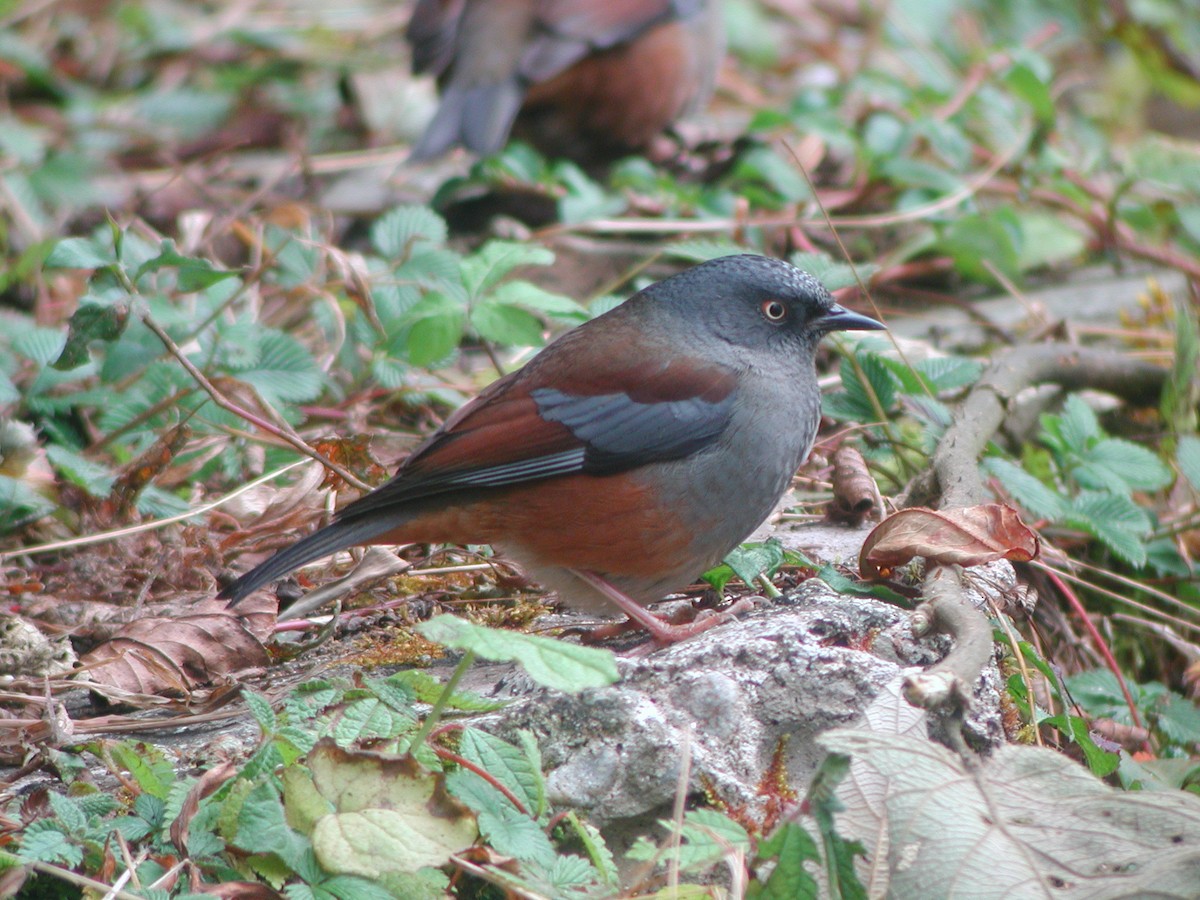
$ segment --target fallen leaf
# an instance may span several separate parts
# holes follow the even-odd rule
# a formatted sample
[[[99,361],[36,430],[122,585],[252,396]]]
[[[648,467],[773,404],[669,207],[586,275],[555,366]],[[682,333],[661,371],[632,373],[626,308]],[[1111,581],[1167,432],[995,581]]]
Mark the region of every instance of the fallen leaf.
[[[334,812],[316,817],[310,834],[315,854],[326,871],[375,878],[390,872],[414,872],[426,866],[443,866],[454,854],[471,846],[479,836],[475,819],[469,810],[446,792],[442,774],[428,772],[411,757],[340,749],[331,738],[319,741],[307,758],[312,784],[306,785],[294,778],[286,781],[285,800],[289,822],[312,818],[315,798],[305,796],[313,790],[334,807]],[[309,811],[303,816],[297,816],[293,806]]]
[[[268,657],[259,634],[269,616],[256,610],[247,615],[227,610],[223,601],[207,598],[194,606],[194,612],[176,617],[148,616],[129,622],[109,640],[83,656],[80,661],[94,683],[126,692],[159,696],[189,696],[195,688],[209,685],[248,669],[266,665]]]
[[[920,507],[901,510],[881,522],[866,538],[859,556],[859,570],[863,578],[872,579],[881,577],[881,569],[900,567],[919,555],[930,563],[973,566],[1003,558],[1013,561],[1028,561],[1038,556],[1039,544],[1036,534],[1023,523],[1014,508],[1001,504],[986,504],[938,511]]]
[[[832,479],[833,497],[827,511],[828,518],[834,521],[851,523],[856,526],[862,523],[875,508],[879,493],[878,488],[867,467],[866,461],[858,450],[848,445],[842,445],[832,455],[833,471]]]

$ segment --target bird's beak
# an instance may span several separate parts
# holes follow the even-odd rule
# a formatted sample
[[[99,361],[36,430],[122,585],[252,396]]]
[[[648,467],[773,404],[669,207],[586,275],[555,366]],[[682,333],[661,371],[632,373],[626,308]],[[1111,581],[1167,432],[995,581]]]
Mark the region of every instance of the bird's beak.
[[[886,326],[872,318],[849,310],[835,303],[825,314],[814,323],[824,332],[855,330],[886,330]]]

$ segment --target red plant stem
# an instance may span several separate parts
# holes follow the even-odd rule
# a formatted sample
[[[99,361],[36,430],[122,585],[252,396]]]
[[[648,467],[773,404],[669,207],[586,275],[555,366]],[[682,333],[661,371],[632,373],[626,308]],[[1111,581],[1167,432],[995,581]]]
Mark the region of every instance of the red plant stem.
[[[480,776],[505,796],[522,814],[529,816],[530,814],[516,796],[490,773],[458,754],[443,747],[430,744],[434,752],[442,759],[450,761]]]
[[[1123,675],[1106,642],[1093,623],[1075,592],[1062,580],[1054,570],[1048,567],[1041,567],[1055,586],[1067,599],[1071,607],[1076,613],[1093,640],[1097,649],[1105,661],[1106,665],[1114,675],[1125,699],[1135,725],[1148,731],[1143,724],[1131,694],[1128,689]],[[1148,752],[1154,752],[1148,740],[1142,744]]]

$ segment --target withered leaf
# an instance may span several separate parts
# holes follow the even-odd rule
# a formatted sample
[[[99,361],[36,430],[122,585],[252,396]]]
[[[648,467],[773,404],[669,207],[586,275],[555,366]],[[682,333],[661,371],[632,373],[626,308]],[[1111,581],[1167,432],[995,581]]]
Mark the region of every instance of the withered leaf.
[[[919,555],[931,563],[973,566],[1003,558],[1013,561],[1028,561],[1038,556],[1039,544],[1036,534],[1021,521],[1015,509],[1007,505],[994,503],[939,511],[918,507],[901,510],[881,522],[867,537],[860,552],[859,565],[860,574],[867,579],[879,578],[882,569],[900,567]]]
[[[832,520],[859,525],[871,514],[880,493],[861,453],[851,446],[843,445],[836,450],[832,456],[833,470],[832,481],[833,497],[826,515]]]
[[[225,609],[223,602],[209,599],[196,605],[193,612],[176,617],[148,616],[130,622],[109,640],[82,657],[81,662],[94,682],[129,692],[161,696],[188,696],[194,688],[206,686],[249,668],[265,665],[269,658],[257,633],[266,616],[247,617]]]

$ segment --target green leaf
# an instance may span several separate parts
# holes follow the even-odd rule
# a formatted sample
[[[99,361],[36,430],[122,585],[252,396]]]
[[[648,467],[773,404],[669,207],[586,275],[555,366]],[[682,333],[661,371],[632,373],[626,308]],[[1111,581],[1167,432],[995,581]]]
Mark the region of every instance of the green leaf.
[[[413,669],[393,673],[386,681],[402,685],[413,692],[417,700],[426,703],[433,703],[444,693],[444,684],[429,674]],[[506,701],[491,700],[471,691],[455,691],[445,703],[448,708],[466,711],[491,711],[503,708],[508,705]]]
[[[116,262],[116,256],[112,248],[103,245],[93,238],[66,238],[58,243],[46,258],[45,265],[49,268],[63,268],[96,269],[112,265]]]
[[[1043,416],[1043,424],[1060,437],[1063,443],[1062,450],[1080,453],[1085,450],[1095,441],[1099,440],[1104,434],[1095,411],[1077,394],[1070,394],[1064,403],[1062,412],[1059,417]],[[1052,427],[1055,419],[1058,424],[1057,430]]]
[[[1096,443],[1082,455],[1088,465],[1102,468],[1108,471],[1117,482],[1135,490],[1154,491],[1169,485],[1173,477],[1169,468],[1163,464],[1156,454],[1141,446],[1119,438],[1104,438]],[[1076,477],[1084,487],[1102,487],[1106,485],[1089,484],[1076,473]]]
[[[987,283],[996,283],[997,279],[992,270],[1011,279],[1016,279],[1020,273],[1020,232],[1011,210],[1000,210],[986,214],[970,214],[954,220],[947,228],[940,242],[940,249],[951,256],[956,270],[971,280]]]
[[[1040,125],[1051,126],[1056,118],[1056,105],[1050,89],[1050,84],[1028,65],[1019,62],[1011,68],[1003,79],[1014,93],[1028,104]]]
[[[548,868],[554,865],[558,853],[544,831],[534,820],[522,814],[509,804],[478,812],[479,832],[490,846],[500,854],[535,863]]]
[[[1171,691],[1165,703],[1158,711],[1156,718],[1156,725],[1171,742],[1186,747],[1200,742],[1200,710],[1193,701]]]
[[[294,870],[302,864],[302,858],[311,848],[310,841],[289,826],[278,791],[270,782],[261,782],[247,794],[237,817],[237,833],[233,843],[249,853],[273,853]]]
[[[423,245],[443,246],[447,240],[448,230],[445,221],[428,207],[416,205],[405,205],[393,209],[375,221],[370,232],[372,245],[382,256],[394,259],[411,257],[417,249],[427,249]]]
[[[1083,256],[1087,249],[1087,240],[1076,228],[1059,216],[1037,212],[1022,212],[1019,217],[1022,238],[1019,257],[1020,271],[1025,271],[1072,262]]]
[[[544,637],[488,628],[473,624],[451,615],[442,615],[418,625],[417,630],[426,638],[458,650],[469,651],[491,661],[514,661],[520,664],[533,679],[544,686],[569,693],[573,693],[614,683],[620,677],[613,656],[608,650],[580,646]]]
[[[1190,484],[1194,491],[1200,492],[1200,438],[1194,435],[1184,435],[1179,438],[1177,449],[1176,460],[1180,472]]]
[[[185,256],[177,252],[174,240],[162,240],[159,254],[143,263],[137,270],[133,280],[138,282],[144,275],[172,267],[177,273],[176,286],[181,293],[191,293],[203,290],[217,283],[237,276],[237,272],[215,268],[211,261],[203,258]]]
[[[356,742],[393,738],[413,730],[416,724],[416,715],[412,710],[399,711],[375,696],[351,701],[337,718],[333,735],[339,746],[346,747]]]
[[[123,742],[109,746],[108,751],[115,763],[123,768],[131,775],[142,790],[165,802],[177,777],[172,762],[165,757],[161,750],[146,745]]]
[[[786,560],[782,544],[775,538],[762,543],[743,544],[729,553],[725,558],[725,562],[730,566],[735,574],[748,586],[753,586],[760,575],[772,576]]]
[[[20,333],[12,339],[12,347],[15,352],[42,366],[47,366],[60,355],[67,339],[60,330],[40,327],[34,327]]]
[[[1070,512],[1063,519],[1064,524],[1086,530],[1107,546],[1112,552],[1135,568],[1140,568],[1146,564],[1147,556],[1144,538],[1151,526],[1146,514],[1127,497],[1117,494],[1097,492],[1082,492],[1071,500]]]
[[[724,239],[705,240],[701,239],[695,239],[676,242],[669,244],[662,249],[663,255],[698,263],[704,262],[721,257],[731,255],[737,255],[745,253],[747,249],[730,240]]]
[[[492,302],[525,309],[545,314],[553,319],[569,323],[584,322],[588,317],[587,309],[571,298],[553,293],[526,281],[512,281],[500,285],[491,293],[490,298]]]
[[[757,900],[802,900],[819,897],[817,882],[804,866],[807,861],[819,861],[820,857],[816,843],[808,833],[796,822],[786,822],[759,846],[759,859],[774,859],[776,864],[765,884],[750,895]]]
[[[470,295],[474,297],[480,296],[499,283],[501,279],[514,269],[523,266],[547,266],[554,262],[554,254],[550,250],[536,245],[504,241],[490,241],[464,261],[462,267],[462,280]]]
[[[87,817],[77,802],[65,795],[50,791],[48,798],[58,824],[67,832],[81,835],[86,830],[88,823]]]
[[[471,311],[469,319],[472,327],[482,339],[505,346],[540,346],[543,342],[544,326],[538,318],[522,309],[491,300],[485,300],[475,306]]]
[[[615,887],[619,881],[619,872],[612,852],[608,847],[599,829],[581,820],[575,810],[570,810],[564,820],[573,830],[588,856],[595,870],[606,885]]]
[[[68,338],[59,356],[51,365],[59,371],[69,371],[89,361],[88,346],[93,341],[115,341],[123,332],[129,319],[129,306],[123,303],[101,304],[84,302],[80,304],[70,319]]]
[[[52,444],[46,447],[47,456],[52,465],[64,476],[73,483],[83,488],[90,495],[97,498],[107,497],[111,492],[116,476],[105,466],[80,455],[59,444]]]
[[[876,421],[879,415],[872,397],[878,402],[879,408],[886,412],[892,408],[896,401],[897,385],[895,377],[877,354],[866,351],[855,352],[853,359],[844,358],[840,366],[840,373],[843,386],[852,401],[860,408],[871,412],[861,421],[868,422]]]
[[[312,401],[319,397],[325,385],[325,377],[311,354],[299,341],[287,334],[273,329],[263,329],[261,334],[260,355],[254,369],[238,373],[238,378],[254,387],[265,400],[273,405],[281,406]]]
[[[71,842],[66,834],[48,822],[34,822],[25,832],[16,854],[21,860],[31,862],[59,863],[72,867],[79,865],[83,859],[82,849]]]
[[[915,367],[927,379],[935,393],[955,390],[975,384],[983,370],[983,364],[976,360],[953,356],[930,357],[917,362]]]
[[[462,338],[466,317],[463,307],[445,294],[435,293],[424,297],[408,314],[412,323],[406,339],[408,359],[415,365],[428,366],[446,359],[457,347]]]
[[[534,768],[529,757],[521,748],[480,730],[468,727],[463,730],[460,741],[460,754],[466,759],[482,768],[517,797],[530,815],[537,815],[542,777],[540,770]]]
[[[870,263],[863,263],[856,266],[836,260],[827,254],[798,252],[792,254],[789,261],[795,266],[809,273],[824,285],[829,291],[834,291],[857,284],[859,279],[864,283],[869,283],[870,279],[879,267]]]
[[[999,480],[1007,492],[1023,507],[1036,517],[1059,521],[1066,515],[1069,509],[1068,501],[1025,470],[1011,461],[996,457],[988,457],[983,462],[984,469]]]

